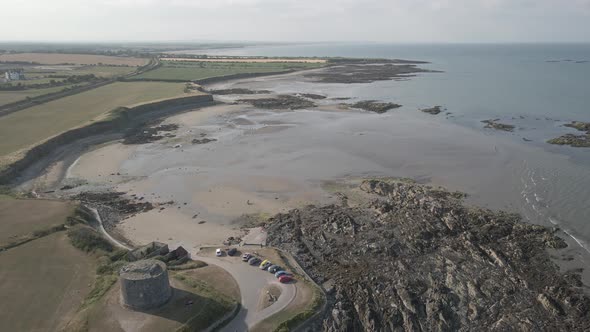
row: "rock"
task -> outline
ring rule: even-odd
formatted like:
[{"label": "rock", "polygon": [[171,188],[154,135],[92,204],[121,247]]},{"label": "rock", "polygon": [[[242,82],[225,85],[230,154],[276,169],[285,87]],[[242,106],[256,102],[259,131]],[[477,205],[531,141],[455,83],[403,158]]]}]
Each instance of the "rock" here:
[{"label": "rock", "polygon": [[401,63],[395,63],[391,60],[347,59],[338,60],[331,60],[335,65],[316,71],[311,72],[304,75],[305,77],[313,79],[319,82],[328,83],[369,83],[378,81],[407,78],[421,72],[433,72],[416,66],[417,62]]},{"label": "rock", "polygon": [[196,138],[192,140],[192,144],[206,144],[208,143],[217,141],[217,139],[211,139],[209,138],[197,139]]},{"label": "rock", "polygon": [[326,96],[317,94],[309,93],[300,93],[299,96],[304,97],[310,99],[319,100],[328,98]]},{"label": "rock", "polygon": [[366,101],[360,101],[353,104],[349,104],[350,107],[360,109],[367,111],[370,111],[381,114],[386,112],[392,109],[399,108],[403,105],[387,102],[379,102],[372,100],[368,100]]},{"label": "rock", "polygon": [[309,108],[317,106],[312,102],[304,98],[288,95],[279,95],[278,97],[274,98],[248,99],[241,99],[237,102],[250,103],[255,107],[265,109],[292,109],[290,110]]},{"label": "rock", "polygon": [[360,189],[374,196],[374,200],[357,208],[340,205],[310,206],[274,216],[267,222],[268,244],[290,252],[310,276],[319,284],[331,280],[327,301],[328,308],[312,330],[335,331],[421,331],[502,330],[548,330],[585,331],[590,329],[590,299],[580,288],[580,279],[571,272],[564,276],[551,260],[545,248],[562,248],[567,244],[551,229],[525,223],[516,214],[465,206],[462,201],[464,195],[405,181],[366,180],[360,185]]},{"label": "rock", "polygon": [[125,137],[122,144],[132,145],[137,144],[144,144],[149,143],[160,140],[166,137],[174,137],[174,135],[169,134],[161,135],[162,132],[170,132],[178,129],[180,127],[176,124],[166,124],[153,127],[150,127],[146,125],[137,127],[130,130],[125,133]]},{"label": "rock", "polygon": [[435,107],[422,109],[420,111],[434,115],[441,113],[442,109],[442,107],[440,106],[433,106]]},{"label": "rock", "polygon": [[253,90],[242,88],[231,88],[233,89],[228,89],[212,90],[208,91],[212,94],[221,95],[241,95],[260,94],[267,94],[272,93],[271,91],[267,90]]},{"label": "rock", "polygon": [[590,122],[573,121],[573,122],[564,125],[564,126],[576,129],[580,131],[586,131],[586,134],[579,135],[571,134],[566,134],[556,138],[546,141],[550,144],[561,145],[568,145],[574,147],[590,147]]},{"label": "rock", "polygon": [[572,122],[563,126],[568,127],[576,129],[580,131],[584,131],[589,132],[590,130],[590,122],[572,121],[574,122]]},{"label": "rock", "polygon": [[497,130],[512,132],[514,130],[515,126],[501,123],[497,122],[499,119],[494,119],[496,120],[485,120],[481,122],[486,123],[486,125],[484,128],[496,129]]}]

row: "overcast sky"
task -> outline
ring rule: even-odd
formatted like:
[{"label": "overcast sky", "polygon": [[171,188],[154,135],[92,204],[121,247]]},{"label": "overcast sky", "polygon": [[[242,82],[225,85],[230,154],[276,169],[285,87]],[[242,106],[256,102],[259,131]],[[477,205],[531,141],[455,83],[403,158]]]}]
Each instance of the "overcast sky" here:
[{"label": "overcast sky", "polygon": [[590,0],[207,0],[0,0],[0,41],[167,41],[227,40],[232,41],[361,41],[397,42],[590,42]]}]

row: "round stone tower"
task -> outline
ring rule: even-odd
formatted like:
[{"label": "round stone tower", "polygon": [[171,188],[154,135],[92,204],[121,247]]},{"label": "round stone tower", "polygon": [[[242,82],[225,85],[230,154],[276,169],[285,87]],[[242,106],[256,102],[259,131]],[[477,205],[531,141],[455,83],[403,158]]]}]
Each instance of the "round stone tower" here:
[{"label": "round stone tower", "polygon": [[147,309],[157,307],[167,302],[171,296],[171,292],[166,265],[162,262],[157,260],[141,260],[129,264],[120,269],[121,297],[122,304],[133,309]]}]

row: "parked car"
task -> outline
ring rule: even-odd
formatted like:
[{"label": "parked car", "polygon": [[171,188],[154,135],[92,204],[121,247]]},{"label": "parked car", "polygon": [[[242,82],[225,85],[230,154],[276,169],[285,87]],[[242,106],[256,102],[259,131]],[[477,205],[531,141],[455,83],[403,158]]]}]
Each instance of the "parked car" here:
[{"label": "parked car", "polygon": [[260,259],[256,257],[251,257],[253,258],[250,258],[248,262],[249,264],[255,266],[253,265],[258,265],[261,261]]},{"label": "parked car", "polygon": [[271,266],[274,265],[269,261],[267,261],[260,264],[260,269],[265,270]]},{"label": "parked car", "polygon": [[291,275],[291,274],[286,271],[282,270],[280,271],[279,271],[275,273],[275,277],[278,278],[284,275],[292,276]]},{"label": "parked car", "polygon": [[265,264],[270,261],[267,259],[266,259],[262,261],[260,265],[261,267],[264,263]]},{"label": "parked car", "polygon": [[217,248],[215,254],[216,252],[216,256],[222,256],[222,250],[219,248]]},{"label": "parked car", "polygon": [[292,276],[288,275],[283,275],[279,277],[279,282],[283,283],[287,283],[292,281],[293,280]]},{"label": "parked car", "polygon": [[235,248],[230,248],[227,252],[227,253],[229,256],[233,256],[237,253],[237,249]]},{"label": "parked car", "polygon": [[269,272],[274,274],[275,273],[280,270],[281,270],[281,267],[277,265],[273,265],[268,268],[268,270]]},{"label": "parked car", "polygon": [[248,262],[251,257],[252,259],[253,255],[250,253],[244,253],[242,257],[242,259],[244,262]]}]

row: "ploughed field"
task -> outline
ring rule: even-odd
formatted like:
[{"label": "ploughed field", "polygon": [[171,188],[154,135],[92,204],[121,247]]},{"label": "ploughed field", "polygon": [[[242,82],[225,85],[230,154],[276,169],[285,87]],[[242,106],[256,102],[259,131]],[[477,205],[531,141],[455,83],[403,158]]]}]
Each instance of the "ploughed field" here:
[{"label": "ploughed field", "polygon": [[188,59],[181,61],[162,61],[161,67],[133,77],[135,79],[158,80],[171,80],[192,81],[238,74],[268,73],[271,72],[286,72],[292,70],[296,70],[318,68],[325,64],[321,62],[277,62],[273,61],[265,62],[245,62],[236,60],[235,62],[223,61],[199,61],[196,59]]},{"label": "ploughed field", "polygon": [[113,65],[136,66],[142,66],[148,63],[148,59],[132,57],[122,57],[101,55],[83,54],[46,53],[13,53],[9,54],[0,54],[0,62],[17,62],[54,65],[63,64],[88,65],[97,64]]}]

